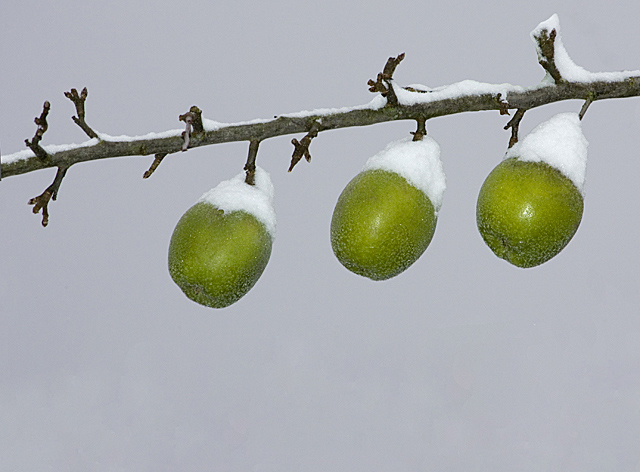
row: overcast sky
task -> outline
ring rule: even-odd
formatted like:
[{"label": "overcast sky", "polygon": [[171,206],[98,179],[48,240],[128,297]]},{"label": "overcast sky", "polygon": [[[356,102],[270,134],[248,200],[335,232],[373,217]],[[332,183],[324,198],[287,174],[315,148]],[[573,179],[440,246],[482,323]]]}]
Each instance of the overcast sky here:
[{"label": "overcast sky", "polygon": [[[430,119],[427,132],[440,144],[448,184],[434,239],[425,254],[401,276],[376,283],[348,272],[333,256],[328,235],[332,211],[340,192],[372,155],[414,130],[415,122],[397,122],[323,133],[311,143],[312,164],[302,162],[288,175],[292,135],[262,142],[257,162],[272,175],[279,229],[268,268],[251,292],[228,309],[214,310],[190,302],[172,281],[167,270],[167,246],[177,220],[205,191],[240,172],[246,159],[247,142],[211,146],[169,156],[149,180],[141,180],[153,157],[118,158],[75,165],[69,170],[45,229],[26,203],[52,183],[53,168],[0,181],[0,469],[15,471],[472,471],[640,471],[640,285],[637,200],[640,169],[640,98],[595,102],[582,122],[589,149],[584,217],[576,236],[560,255],[538,268],[520,270],[495,257],[482,241],[475,224],[476,197],[485,177],[504,155],[510,133],[502,129],[509,118],[492,111]],[[640,69],[639,1],[435,2],[398,1],[393,3],[260,1],[211,2],[79,1],[5,1],[0,16],[0,144],[3,155],[22,150],[46,99],[52,103],[44,145],[83,142],[86,136],[70,119],[76,110],[62,92],[88,86],[87,122],[109,135],[136,135],[182,127],[177,117],[196,104],[209,120],[234,122],[317,108],[361,105],[373,99],[367,84],[393,55],[407,53],[395,76],[398,83],[440,86],[467,79],[532,87],[544,77],[528,32],[558,12],[564,45],[575,62],[591,71]],[[527,112],[520,128],[523,134],[560,111],[579,111],[581,103],[573,100]]]}]

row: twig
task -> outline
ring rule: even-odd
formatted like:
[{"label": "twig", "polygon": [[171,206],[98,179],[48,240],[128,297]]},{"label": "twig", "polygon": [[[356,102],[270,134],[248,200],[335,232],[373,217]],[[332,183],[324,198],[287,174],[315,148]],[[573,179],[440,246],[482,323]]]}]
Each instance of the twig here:
[{"label": "twig", "polygon": [[165,156],[166,158],[167,153],[159,153],[155,155],[155,158],[150,167],[143,175],[143,179],[146,179],[150,177],[158,167],[164,158]]},{"label": "twig", "polygon": [[309,151],[309,147],[313,138],[317,137],[320,128],[320,124],[318,121],[314,121],[308,133],[299,141],[295,138],[291,141],[294,146],[294,150],[288,172],[291,172],[296,164],[304,157],[308,163],[311,161],[311,156]]},{"label": "twig", "polygon": [[47,117],[50,109],[50,105],[49,101],[45,101],[43,105],[43,110],[40,116],[34,119],[35,124],[38,126],[35,135],[30,142],[27,138],[24,143],[33,151],[36,156],[42,160],[48,159],[49,155],[39,144],[48,128]]},{"label": "twig", "polygon": [[595,94],[591,93],[590,92],[587,96],[586,100],[583,105],[579,113],[579,119],[582,120],[588,109],[591,104],[596,99]]},{"label": "twig", "polygon": [[506,130],[510,128],[512,132],[508,147],[510,148],[518,142],[519,125],[526,111],[527,110],[523,108],[519,108],[509,122],[505,125],[504,129]]},{"label": "twig", "polygon": [[376,81],[370,79],[367,84],[370,86],[369,91],[373,93],[379,93],[387,98],[387,103],[392,106],[398,106],[398,100],[391,84],[395,70],[399,64],[405,57],[405,53],[401,53],[396,57],[389,57],[382,72],[377,75]]},{"label": "twig", "polygon": [[554,80],[556,84],[558,84],[564,81],[555,63],[555,41],[557,34],[556,30],[552,29],[550,33],[546,30],[541,30],[540,34],[534,37],[538,43],[539,53],[539,63]]},{"label": "twig", "polygon": [[51,199],[56,200],[61,183],[66,174],[68,167],[58,167],[56,175],[52,184],[39,196],[32,198],[28,201],[28,205],[34,205],[33,212],[35,214],[39,213],[42,209],[42,227],[47,227],[49,219],[48,208],[48,204]]},{"label": "twig", "polygon": [[244,169],[246,171],[246,175],[245,182],[250,185],[255,185],[255,179],[256,159],[260,142],[259,140],[251,140],[250,143],[247,160]]},{"label": "twig", "polygon": [[85,122],[85,102],[89,92],[85,86],[79,95],[76,88],[72,88],[70,92],[64,92],[65,97],[69,98],[74,103],[76,108],[77,116],[73,116],[72,119],[90,138],[98,138],[97,133]]}]

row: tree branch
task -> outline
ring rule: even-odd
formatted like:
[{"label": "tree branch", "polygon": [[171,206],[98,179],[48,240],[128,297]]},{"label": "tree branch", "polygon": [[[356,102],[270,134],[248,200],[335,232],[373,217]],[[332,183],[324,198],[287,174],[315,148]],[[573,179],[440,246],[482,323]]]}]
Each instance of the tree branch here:
[{"label": "tree branch", "polygon": [[[478,95],[461,95],[454,98],[446,98],[411,105],[381,106],[371,105],[318,113],[311,112],[279,116],[273,119],[245,124],[230,124],[203,131],[197,140],[191,140],[189,148],[232,142],[258,140],[279,136],[306,133],[317,120],[319,124],[318,131],[370,125],[389,121],[426,119],[472,111],[501,110],[504,106],[495,94],[486,93]],[[184,141],[180,135],[173,136],[151,139],[136,139],[124,141],[112,141],[102,140],[55,152],[48,152],[45,159],[35,155],[23,158],[6,155],[2,157],[1,170],[4,178],[51,167],[68,167],[76,163],[115,157],[134,156],[144,156],[156,154],[170,154],[182,151]],[[596,100],[640,96],[640,76],[612,82],[571,83],[565,82],[509,92],[507,99],[509,109],[531,109],[559,101],[576,99],[584,100],[591,95]],[[436,92],[416,92],[422,95],[430,95]]]}]

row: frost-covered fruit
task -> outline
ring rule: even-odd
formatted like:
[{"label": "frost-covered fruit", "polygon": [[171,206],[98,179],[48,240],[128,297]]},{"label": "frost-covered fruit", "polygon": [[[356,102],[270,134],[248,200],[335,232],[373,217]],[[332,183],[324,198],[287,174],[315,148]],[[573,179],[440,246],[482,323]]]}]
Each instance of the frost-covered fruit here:
[{"label": "frost-covered fruit", "polygon": [[555,168],[544,162],[523,161],[514,156],[503,161],[489,174],[481,188],[477,204],[477,226],[485,242],[496,255],[516,266],[524,268],[537,266],[547,261],[559,253],[569,242],[577,230],[581,220],[583,211],[583,197],[572,181]]},{"label": "frost-covered fruit", "polygon": [[350,271],[374,280],[384,280],[400,274],[416,261],[426,249],[433,237],[437,219],[432,202],[423,191],[412,185],[402,176],[394,172],[378,169],[362,171],[347,185],[341,194],[334,210],[331,225],[331,240],[333,251],[340,262]]},{"label": "frost-covered fruit", "polygon": [[244,211],[225,212],[210,203],[201,201],[190,208],[180,219],[172,235],[169,248],[169,272],[174,281],[191,300],[208,307],[219,308],[227,307],[240,299],[254,286],[267,265],[272,250],[272,238],[264,224],[253,215]]}]

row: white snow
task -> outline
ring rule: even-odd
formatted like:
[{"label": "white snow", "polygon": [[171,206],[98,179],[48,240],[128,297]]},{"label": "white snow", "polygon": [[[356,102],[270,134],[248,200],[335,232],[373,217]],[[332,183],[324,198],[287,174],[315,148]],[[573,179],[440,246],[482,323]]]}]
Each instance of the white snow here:
[{"label": "white snow", "polygon": [[523,161],[544,162],[558,169],[574,183],[583,196],[586,173],[587,153],[588,143],[582,132],[580,120],[577,113],[561,113],[540,124],[527,136],[507,151],[505,158],[516,157]]},{"label": "white snow", "polygon": [[390,143],[384,150],[369,158],[362,171],[380,169],[394,172],[404,177],[408,182],[424,192],[431,201],[437,214],[442,205],[443,196],[446,186],[446,181],[440,156],[440,148],[437,142],[429,136],[425,136],[421,141],[412,141],[410,137]]},{"label": "white snow", "polygon": [[274,188],[268,173],[260,167],[256,167],[255,178],[255,187],[245,183],[245,171],[241,172],[233,178],[220,183],[201,197],[197,202],[207,202],[227,212],[244,211],[251,214],[264,224],[271,236],[275,239],[276,231],[276,214],[273,206]]},{"label": "white snow", "polygon": [[274,118],[264,119],[257,119],[246,121],[231,123],[225,123],[203,118],[203,126],[206,131],[216,131],[222,128],[257,124],[270,122],[280,117],[289,118],[304,118],[317,116],[320,117],[329,115],[347,113],[351,111],[362,110],[376,110],[382,108],[386,105],[386,99],[380,95],[376,95],[371,101],[363,105],[337,108],[324,108],[309,110],[304,110],[297,112],[282,114],[278,115]]},{"label": "white snow", "polygon": [[170,137],[180,136],[184,132],[184,128],[180,129],[177,129],[160,132],[151,132],[144,135],[135,136],[121,135],[117,136],[113,136],[103,133],[97,133],[100,139],[104,141],[123,142],[129,142],[143,140],[147,140],[160,139]]},{"label": "white snow", "polygon": [[556,66],[562,77],[569,82],[580,82],[585,83],[597,81],[603,81],[607,82],[624,80],[630,77],[640,76],[640,70],[616,72],[589,72],[582,67],[575,64],[565,49],[561,38],[559,18],[557,14],[553,14],[550,18],[540,24],[530,33],[531,37],[535,44],[539,59],[543,57],[536,39],[545,29],[549,35],[554,28],[556,31],[556,37],[554,43],[554,58]]},{"label": "white snow", "polygon": [[472,80],[465,80],[448,85],[435,88],[431,88],[421,85],[412,85],[411,87],[422,92],[410,91],[392,82],[394,90],[400,104],[408,106],[424,103],[429,103],[445,99],[454,99],[467,96],[478,96],[487,94],[492,95],[501,95],[501,100],[506,101],[509,92],[523,92],[527,90],[524,87],[512,85],[507,83],[499,84],[494,84],[479,82]]},{"label": "white snow", "polygon": [[[41,147],[50,154],[86,147],[94,146],[100,142],[96,137],[79,144],[47,145]],[[35,155],[31,149],[26,149],[14,153],[0,156],[1,162],[7,164],[20,160],[28,159],[35,156]]]}]

